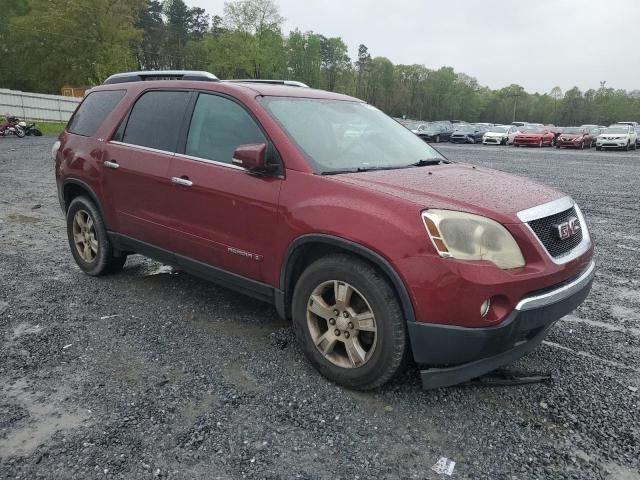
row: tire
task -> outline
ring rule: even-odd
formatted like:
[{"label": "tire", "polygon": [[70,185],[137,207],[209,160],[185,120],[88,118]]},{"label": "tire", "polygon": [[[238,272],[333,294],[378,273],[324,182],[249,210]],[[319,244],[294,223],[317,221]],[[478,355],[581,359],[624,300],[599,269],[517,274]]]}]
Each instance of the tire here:
[{"label": "tire", "polygon": [[23,138],[25,137],[25,133],[24,129],[18,126],[16,126],[15,129],[15,135],[19,138]]},{"label": "tire", "polygon": [[583,150],[585,147],[584,142],[582,142],[579,147],[580,150]]},{"label": "tire", "polygon": [[[327,379],[345,387],[358,390],[368,390],[380,387],[396,375],[405,365],[409,349],[406,325],[395,291],[381,274],[366,262],[348,255],[337,254],[319,259],[309,266],[301,275],[295,287],[292,304],[293,324],[299,345],[311,363]],[[344,292],[351,288],[350,311],[361,314],[371,311],[372,317],[362,323],[362,328],[369,329],[373,328],[376,332],[359,330],[357,322],[348,323],[354,316],[345,315],[346,307],[335,299],[334,293],[336,281]],[[357,362],[347,352],[348,342],[359,345],[361,353],[354,357],[361,361]],[[319,309],[322,315],[311,312],[312,306]],[[312,296],[322,296],[318,302],[313,301]],[[327,351],[326,355],[320,351],[320,345]]]},{"label": "tire", "polygon": [[440,143],[440,135],[436,135],[435,142],[436,143]]},{"label": "tire", "polygon": [[539,148],[542,148],[543,146],[543,140],[541,139],[538,145]]},{"label": "tire", "polygon": [[[98,210],[92,201],[84,196],[78,196],[71,202],[66,215],[68,240],[72,255],[77,264],[84,273],[93,276],[99,276],[116,272],[122,269],[126,261],[126,255],[116,255],[107,234],[104,222]],[[76,236],[86,239],[78,247],[74,238]],[[84,230],[80,222],[76,221],[78,215],[84,219],[85,225]],[[80,250],[84,251],[82,255]]]},{"label": "tire", "polygon": [[596,150],[599,151],[601,151],[601,147],[596,146]]},{"label": "tire", "polygon": [[556,144],[556,148],[559,149],[561,148],[559,144]]},{"label": "tire", "polygon": [[42,136],[42,132],[39,129],[35,128],[32,131],[33,135],[36,136]]},{"label": "tire", "polygon": [[628,152],[630,149],[630,143],[628,142],[625,148],[623,149]]}]

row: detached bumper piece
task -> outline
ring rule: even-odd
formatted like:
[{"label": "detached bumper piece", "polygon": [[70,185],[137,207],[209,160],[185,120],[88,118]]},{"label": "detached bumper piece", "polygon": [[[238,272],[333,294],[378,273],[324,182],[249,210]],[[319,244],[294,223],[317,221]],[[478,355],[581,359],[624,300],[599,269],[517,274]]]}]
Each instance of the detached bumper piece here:
[{"label": "detached bumper piece", "polygon": [[522,299],[505,321],[498,325],[485,328],[470,328],[415,322],[409,322],[408,327],[414,358],[417,364],[445,366],[425,369],[421,371],[423,389],[427,390],[450,386],[471,380],[514,362],[536,348],[544,339],[557,320],[571,312],[580,305],[589,294],[595,274],[595,265],[592,261],[579,276],[555,286],[534,293]]}]

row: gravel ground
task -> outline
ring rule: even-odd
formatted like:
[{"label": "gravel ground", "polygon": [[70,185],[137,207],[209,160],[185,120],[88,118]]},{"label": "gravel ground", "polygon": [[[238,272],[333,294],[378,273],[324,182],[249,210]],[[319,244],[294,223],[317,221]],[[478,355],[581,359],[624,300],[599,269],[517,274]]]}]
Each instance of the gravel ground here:
[{"label": "gravel ground", "polygon": [[57,200],[50,151],[53,137],[0,140],[0,478],[48,478],[343,479],[447,478],[430,470],[441,456],[456,461],[453,478],[494,479],[511,478],[639,479],[640,461],[640,199],[640,153],[442,145],[441,150],[453,160],[470,162],[532,177],[572,194],[582,206],[595,240],[598,271],[591,297],[575,312],[557,324],[545,344],[517,364],[519,368],[552,373],[553,383],[514,387],[456,387],[423,393],[415,367],[379,392],[355,393],[328,383],[311,368],[293,342],[288,324],[278,319],[274,308],[184,274],[173,274],[158,263],[134,255],[121,274],[98,279],[83,275],[72,261]]}]

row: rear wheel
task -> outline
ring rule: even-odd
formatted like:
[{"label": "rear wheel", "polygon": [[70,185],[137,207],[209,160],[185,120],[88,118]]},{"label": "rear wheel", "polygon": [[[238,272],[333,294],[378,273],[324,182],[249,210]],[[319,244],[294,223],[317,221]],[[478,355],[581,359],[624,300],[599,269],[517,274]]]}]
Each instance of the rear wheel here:
[{"label": "rear wheel", "polygon": [[316,261],[303,272],[295,287],[292,307],[294,327],[299,344],[307,357],[323,376],[334,382],[349,388],[367,390],[381,386],[393,377],[404,364],[408,349],[408,342],[404,319],[396,294],[385,278],[366,262],[347,255],[333,255]]},{"label": "rear wheel", "polygon": [[86,197],[81,196],[74,199],[68,209],[66,218],[68,239],[71,251],[74,259],[82,271],[92,276],[99,276],[121,270],[126,261],[126,255],[116,255],[107,234],[103,219],[93,202]]}]

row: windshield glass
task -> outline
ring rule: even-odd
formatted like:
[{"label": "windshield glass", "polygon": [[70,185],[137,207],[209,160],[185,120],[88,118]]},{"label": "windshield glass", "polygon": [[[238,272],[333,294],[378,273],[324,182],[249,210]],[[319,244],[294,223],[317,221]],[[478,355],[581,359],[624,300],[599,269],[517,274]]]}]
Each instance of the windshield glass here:
[{"label": "windshield glass", "polygon": [[491,133],[506,133],[509,129],[509,127],[492,127],[487,130]]},{"label": "windshield glass", "polygon": [[320,173],[387,168],[398,168],[407,167],[422,160],[446,161],[443,156],[410,131],[374,107],[360,102],[336,100],[285,97],[263,97],[258,99],[300,149],[316,171]]},{"label": "windshield glass", "polygon": [[475,128],[470,126],[461,126],[455,128],[454,133],[473,133],[475,130]]},{"label": "windshield glass", "polygon": [[622,127],[615,127],[611,128],[607,128],[604,133],[611,134],[625,134],[629,133],[629,129]]},{"label": "windshield glass", "polygon": [[565,128],[563,132],[565,134],[581,134],[583,133],[583,129],[575,127],[571,128]]},{"label": "windshield glass", "polygon": [[543,133],[544,131],[545,130],[539,127],[526,127],[520,130],[523,133]]}]

